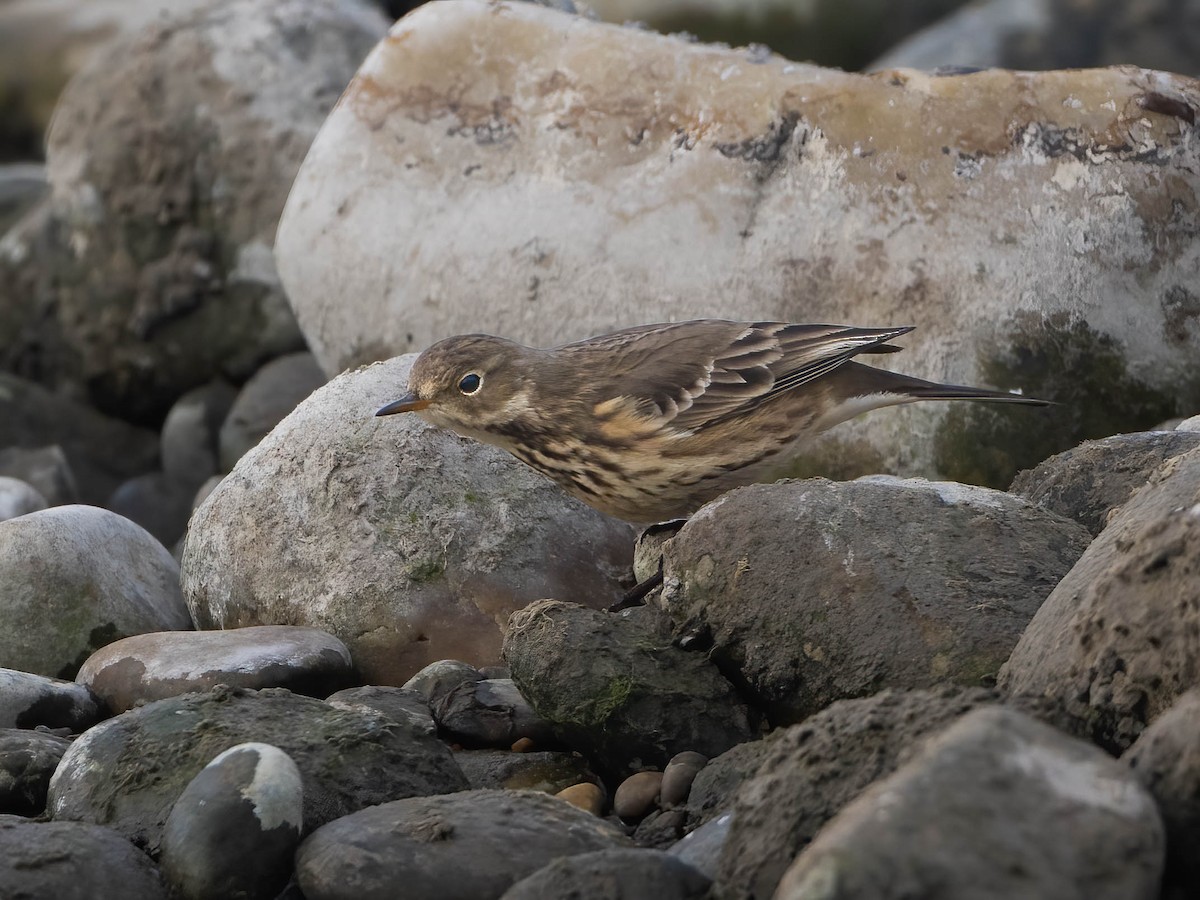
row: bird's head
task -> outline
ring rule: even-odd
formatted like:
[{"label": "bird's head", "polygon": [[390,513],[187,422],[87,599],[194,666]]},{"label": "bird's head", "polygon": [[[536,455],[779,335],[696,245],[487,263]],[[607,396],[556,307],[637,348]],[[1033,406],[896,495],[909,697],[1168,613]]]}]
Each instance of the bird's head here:
[{"label": "bird's head", "polygon": [[407,394],[377,410],[376,417],[413,411],[431,423],[473,437],[494,440],[499,428],[530,411],[530,388],[521,364],[524,356],[532,351],[513,342],[488,335],[471,334],[447,338],[431,346],[416,359],[410,371]]}]

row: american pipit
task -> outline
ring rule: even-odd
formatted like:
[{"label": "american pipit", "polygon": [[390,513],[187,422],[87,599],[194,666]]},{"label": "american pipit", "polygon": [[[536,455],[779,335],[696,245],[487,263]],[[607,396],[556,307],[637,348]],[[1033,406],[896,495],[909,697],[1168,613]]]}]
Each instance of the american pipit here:
[{"label": "american pipit", "polygon": [[900,349],[888,342],[912,330],[766,322],[748,323],[708,319],[632,328],[549,349],[534,349],[494,336],[476,334],[451,337],[430,346],[412,365],[407,394],[377,411],[378,416],[414,411],[431,423],[505,449],[596,509],[637,524],[689,515],[706,502],[736,486],[762,480],[778,470],[804,441],[867,410],[922,400],[962,399],[1045,405],[1045,401],[997,391],[930,382],[852,362],[855,355],[892,353]]}]

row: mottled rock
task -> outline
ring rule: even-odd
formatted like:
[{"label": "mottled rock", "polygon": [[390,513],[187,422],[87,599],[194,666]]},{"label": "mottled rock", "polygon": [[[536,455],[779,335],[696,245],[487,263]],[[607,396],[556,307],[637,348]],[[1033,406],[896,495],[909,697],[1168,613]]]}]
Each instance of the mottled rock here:
[{"label": "mottled rock", "polygon": [[696,777],[709,760],[703,755],[689,750],[673,756],[664,769],[661,790],[661,805],[665,808],[681,805],[686,802],[689,793]]},{"label": "mottled rock", "polygon": [[1152,722],[1122,758],[1142,785],[1153,795],[1163,819],[1167,840],[1166,882],[1185,896],[1195,896],[1200,889],[1200,859],[1195,851],[1200,845],[1200,690],[1193,689],[1183,695],[1165,712]]},{"label": "mottled rock", "polygon": [[355,680],[352,660],[343,642],[320,630],[298,626],[263,626],[225,631],[193,632],[166,632],[137,635],[109,644],[88,658],[75,679],[88,687],[117,714],[143,702],[157,700],[193,691],[206,691],[219,684],[252,689],[279,687],[310,696],[326,697],[331,691]]},{"label": "mottled rock", "polygon": [[819,833],[784,876],[774,897],[781,900],[818,897],[872,900],[936,895],[971,900],[999,897],[1018,897],[1039,900],[1084,897],[1100,900],[1152,900],[1157,897],[1163,862],[1163,829],[1152,798],[1122,765],[1095,747],[1066,736],[1015,711],[996,708],[973,711],[933,739],[914,760],[858,797]]},{"label": "mottled rock", "polygon": [[539,714],[551,722],[567,744],[587,754],[609,776],[621,777],[646,766],[663,766],[675,754],[691,748],[712,756],[755,736],[749,713],[732,687],[703,654],[686,652],[673,645],[656,613],[645,606],[614,615],[548,599],[532,604],[511,617],[503,653],[516,682]]},{"label": "mottled rock", "polygon": [[11,446],[0,450],[0,474],[25,481],[39,491],[50,506],[64,505],[77,502],[79,497],[74,475],[65,454],[59,445],[31,448]]},{"label": "mottled rock", "polygon": [[490,788],[516,790],[532,790],[555,794],[582,782],[598,780],[581,756],[559,751],[543,751],[520,753],[497,750],[464,750],[455,752],[455,759],[473,789]]},{"label": "mottled rock", "polygon": [[619,599],[632,554],[632,528],[584,506],[503,451],[471,442],[410,417],[374,418],[373,412],[404,388],[412,357],[389,361],[344,374],[308,398],[244,457],[192,517],[183,555],[182,578],[187,600],[200,627],[212,628],[288,622],[322,628],[344,640],[366,682],[400,685],[429,662],[454,657],[478,666],[499,660],[502,630],[510,613],[537,597],[579,596],[600,607]]},{"label": "mottled rock", "polygon": [[1005,493],[957,484],[873,477],[843,484],[819,479],[747,487],[728,493],[696,513],[666,548],[663,600],[678,634],[711,644],[710,656],[724,672],[732,673],[777,725],[799,721],[841,698],[861,696],[885,687],[927,687],[941,683],[980,686],[996,674],[1040,604],[1088,545],[1089,534],[1079,525]]},{"label": "mottled rock", "polygon": [[349,365],[419,349],[450,333],[488,332],[544,347],[638,323],[733,315],[750,319],[918,326],[905,354],[904,371],[936,380],[1013,389],[1063,402],[1050,413],[975,404],[917,404],[848,423],[806,452],[794,471],[847,477],[882,470],[1006,486],[1015,472],[1090,437],[1144,428],[1200,401],[1193,363],[1200,351],[1191,222],[1200,214],[1200,145],[1190,136],[1200,88],[1189,78],[1130,68],[1048,72],[991,71],[939,77],[909,70],[863,75],[800,64],[754,49],[733,49],[583,20],[530,4],[466,1],[422,6],[396,24],[368,58],[317,136],[289,196],[275,245],[280,274],[310,346],[329,375]]},{"label": "mottled rock", "polygon": [[44,812],[49,781],[62,756],[71,743],[65,739],[54,735],[32,730],[0,728],[0,813],[28,816],[35,816]]},{"label": "mottled rock", "polygon": [[1118,753],[1129,746],[1147,723],[1169,708],[1182,693],[1200,683],[1200,450],[1193,450],[1166,462],[1119,511],[1038,610],[1000,674],[1000,685],[1011,694],[1052,698],[1073,715],[1089,723],[1094,741]]},{"label": "mottled rock", "polygon": [[1080,522],[1094,535],[1099,534],[1112,511],[1122,505],[1166,460],[1200,447],[1200,433],[1180,431],[1123,434],[1088,442],[1047,459],[1033,469],[1019,473],[1010,488],[1011,492],[1054,512]]},{"label": "mottled rock", "polygon": [[611,825],[557,799],[536,792],[468,791],[444,796],[399,800],[360,811],[319,828],[302,844],[297,855],[297,881],[307,900],[373,900],[393,897],[400,883],[408,900],[443,900],[448,896],[468,900],[489,900],[500,897],[509,886],[558,858],[591,851],[628,846],[627,840]]},{"label": "mottled rock", "polygon": [[12,518],[47,508],[48,504],[46,500],[37,489],[22,480],[5,476],[0,476],[0,521]]},{"label": "mottled rock", "polygon": [[152,851],[157,848],[169,812],[190,781],[219,753],[242,742],[268,743],[286,752],[298,766],[303,777],[304,821],[309,829],[359,809],[399,797],[441,793],[464,789],[465,780],[445,745],[429,735],[370,710],[340,708],[278,688],[253,691],[222,689],[153,702],[95,726],[73,744],[50,783],[49,806],[53,819],[86,821],[108,825]]},{"label": "mottled rock", "polygon": [[468,747],[510,748],[519,738],[528,737],[536,744],[551,743],[555,737],[550,723],[538,716],[512,680],[505,678],[462,682],[433,705],[434,718],[449,738]]},{"label": "mottled rock", "polygon": [[102,719],[104,711],[98,699],[87,687],[71,682],[0,667],[0,728],[14,728],[31,729],[41,725],[50,728],[66,728],[75,733],[83,732]]},{"label": "mottled rock", "polygon": [[325,701],[334,706],[361,706],[375,710],[397,721],[406,722],[429,734],[436,734],[437,727],[426,699],[414,690],[390,686],[369,685],[341,690],[327,696]]},{"label": "mottled rock", "polygon": [[614,795],[614,813],[621,818],[627,820],[643,818],[656,806],[663,778],[663,772],[643,771],[626,777],[617,788]]},{"label": "mottled rock", "polygon": [[591,852],[559,859],[513,885],[502,896],[502,900],[545,900],[549,898],[588,898],[592,900],[702,900],[708,896],[709,879],[677,858],[660,851],[644,849],[615,849]]},{"label": "mottled rock", "polygon": [[222,0],[188,5],[105,47],[64,89],[46,139],[47,169],[53,192],[41,227],[10,238],[11,251],[29,262],[10,273],[0,261],[0,333],[17,336],[0,351],[0,368],[21,371],[35,358],[40,382],[86,390],[100,406],[143,421],[156,421],[183,391],[222,373],[245,379],[262,360],[304,346],[277,279],[271,255],[275,226],[294,174],[318,127],[368,49],[384,33],[385,20],[371,4],[357,0],[283,0],[264,5],[253,0]]},{"label": "mottled rock", "polygon": [[0,523],[0,570],[6,574],[0,582],[0,617],[7,625],[0,633],[0,657],[8,666],[36,674],[70,678],[93,651],[124,636],[154,631],[190,629],[192,623],[180,592],[178,567],[168,551],[142,528],[117,514],[94,507],[74,505],[47,509]]},{"label": "mottled rock", "polygon": [[477,682],[484,677],[478,668],[460,660],[450,659],[441,659],[427,664],[409,678],[402,687],[423,697],[430,707],[441,703],[448,694],[466,684]]},{"label": "mottled rock", "polygon": [[11,816],[0,816],[0,883],[6,896],[14,898],[52,898],[56,900],[166,900],[167,892],[156,868],[149,858],[118,833],[101,826],[71,822],[34,822]]},{"label": "mottled rock", "polygon": [[326,378],[311,353],[301,352],[286,355],[267,363],[250,378],[238,394],[219,430],[219,456],[221,471],[229,471],[246,452],[253,447],[302,401],[325,383]]},{"label": "mottled rock", "polygon": [[185,900],[223,900],[234,897],[250,900],[273,900],[287,883],[293,868],[293,858],[303,827],[303,778],[294,761],[279,748],[259,743],[239,744],[219,754],[194,777],[174,804],[163,831],[160,860],[166,880]]}]

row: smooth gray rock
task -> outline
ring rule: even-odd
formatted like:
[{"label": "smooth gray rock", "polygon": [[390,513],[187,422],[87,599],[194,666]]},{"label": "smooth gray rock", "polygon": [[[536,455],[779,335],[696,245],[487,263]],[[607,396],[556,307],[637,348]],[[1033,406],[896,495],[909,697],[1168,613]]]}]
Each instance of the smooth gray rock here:
[{"label": "smooth gray rock", "polygon": [[0,813],[30,816],[40,815],[45,809],[49,782],[62,756],[70,745],[69,741],[55,735],[33,730],[0,728]]},{"label": "smooth gray rock", "polygon": [[657,850],[637,849],[619,849],[595,851],[559,859],[513,885],[502,896],[502,900],[546,900],[550,898],[588,898],[592,900],[702,900],[708,896],[709,879],[679,859]]},{"label": "smooth gray rock", "polygon": [[745,686],[748,695],[777,725],[800,721],[839,699],[867,695],[884,687],[917,688],[947,683],[979,687],[994,677],[1043,600],[1086,548],[1090,537],[1080,525],[1006,493],[960,484],[873,477],[842,484],[820,479],[751,486],[732,491],[698,511],[666,548],[663,600],[678,635],[704,645],[717,665]]},{"label": "smooth gray rock", "polygon": [[238,393],[219,429],[219,453],[220,471],[228,472],[245,453],[257,444],[302,401],[327,381],[311,352],[300,352],[282,356],[263,365],[246,383]]},{"label": "smooth gray rock", "polygon": [[106,712],[100,700],[85,686],[69,681],[61,680],[10,669],[0,668],[0,728],[15,728],[30,729],[40,726],[57,729],[66,728],[73,733],[81,733],[99,721]]},{"label": "smooth gray rock", "polygon": [[12,446],[0,449],[0,474],[25,481],[39,491],[50,506],[64,505],[78,502],[79,494],[74,475],[63,449],[56,444],[42,447],[30,448]]},{"label": "smooth gray rock", "polygon": [[325,697],[331,691],[356,680],[350,653],[342,642],[322,630],[298,626],[263,626],[223,631],[191,632],[162,632],[132,636],[107,645],[88,658],[75,679],[90,688],[116,714],[142,703],[190,692],[208,690],[219,684],[252,689],[279,687],[310,696]]},{"label": "smooth gray rock", "polygon": [[628,846],[628,840],[611,825],[561,800],[531,791],[477,790],[439,796],[398,800],[363,810],[321,827],[302,843],[296,859],[298,884],[307,900],[381,900],[396,897],[397,885],[403,885],[405,900],[492,900],[501,896],[509,886],[558,858],[586,852]]},{"label": "smooth gray rock", "polygon": [[48,502],[36,488],[21,480],[11,477],[0,475],[0,521],[12,518],[47,508]]},{"label": "smooth gray rock", "polygon": [[937,896],[973,900],[1012,897],[1034,900],[1156,900],[1165,852],[1163,828],[1152,798],[1125,767],[1094,746],[1066,736],[1015,711],[993,708],[972,711],[931,740],[912,761],[859,796],[820,832],[788,870],[774,895],[775,900],[880,900]]},{"label": "smooth gray rock", "polygon": [[110,511],[88,506],[59,506],[0,523],[0,570],[6,574],[0,582],[0,617],[8,626],[0,632],[0,659],[13,669],[72,679],[82,663],[97,649],[122,637],[146,632],[191,629],[192,623],[179,588],[179,567],[168,551],[140,526]]},{"label": "smooth gray rock", "polygon": [[303,776],[305,824],[310,829],[359,809],[400,797],[441,793],[463,789],[467,782],[444,744],[422,731],[369,710],[340,708],[278,688],[253,691],[219,688],[204,694],[190,694],[151,703],[95,726],[71,746],[50,783],[49,808],[53,819],[105,823],[153,852],[157,849],[169,811],[191,780],[219,753],[239,743],[260,742],[279,747],[295,761]]}]

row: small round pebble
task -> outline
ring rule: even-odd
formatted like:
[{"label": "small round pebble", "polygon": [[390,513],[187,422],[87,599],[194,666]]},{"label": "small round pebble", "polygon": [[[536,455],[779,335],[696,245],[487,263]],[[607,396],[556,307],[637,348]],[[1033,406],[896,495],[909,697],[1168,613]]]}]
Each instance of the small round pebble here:
[{"label": "small round pebble", "polygon": [[639,819],[654,809],[658,798],[663,778],[663,773],[646,771],[637,773],[626,778],[616,790],[614,798],[614,811],[621,819]]},{"label": "small round pebble", "polygon": [[661,787],[660,804],[664,809],[683,804],[687,799],[696,776],[708,761],[707,757],[695,751],[686,751],[675,755],[664,769]]},{"label": "small round pebble", "polygon": [[589,781],[571,786],[560,791],[554,795],[579,808],[598,817],[603,813],[605,797],[603,789]]},{"label": "small round pebble", "polygon": [[525,753],[532,752],[536,747],[535,741],[528,737],[521,737],[512,744],[511,751],[519,753]]}]

